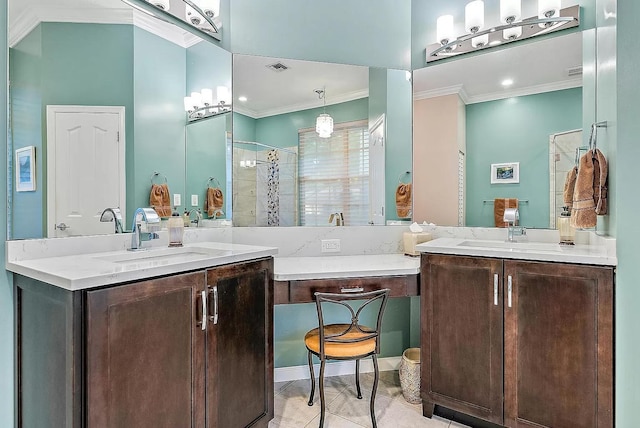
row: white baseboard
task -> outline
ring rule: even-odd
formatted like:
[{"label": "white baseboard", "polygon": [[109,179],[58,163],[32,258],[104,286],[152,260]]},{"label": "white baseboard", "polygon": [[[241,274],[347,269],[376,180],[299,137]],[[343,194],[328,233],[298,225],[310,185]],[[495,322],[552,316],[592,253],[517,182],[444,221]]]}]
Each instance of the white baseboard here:
[{"label": "white baseboard", "polygon": [[[303,365],[299,366],[295,366],[275,368],[274,373],[274,381],[279,382],[290,381],[310,378],[310,374],[308,365]],[[334,361],[326,363],[325,369],[325,377],[345,375],[355,373],[355,361]],[[378,361],[379,371],[383,371],[398,370],[402,356],[395,357],[379,358]],[[370,358],[361,361],[360,368],[361,373],[373,372],[373,364]],[[314,371],[317,377],[319,371],[319,364],[314,364]]]}]

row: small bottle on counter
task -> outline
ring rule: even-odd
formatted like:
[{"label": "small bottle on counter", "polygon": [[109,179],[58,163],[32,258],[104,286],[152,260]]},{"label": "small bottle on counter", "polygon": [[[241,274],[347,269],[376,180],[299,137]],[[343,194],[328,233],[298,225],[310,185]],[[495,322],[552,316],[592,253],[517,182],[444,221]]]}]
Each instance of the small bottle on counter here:
[{"label": "small bottle on counter", "polygon": [[183,246],[183,242],[184,224],[183,219],[175,208],[172,215],[169,219],[167,224],[169,237],[169,247],[179,247]]},{"label": "small bottle on counter", "polygon": [[182,216],[183,222],[184,227],[189,227],[190,225],[190,216],[186,208],[185,208],[184,212]]},{"label": "small bottle on counter", "polygon": [[560,215],[557,220],[557,228],[560,234],[560,244],[569,245],[574,245],[575,232],[575,228],[571,224],[571,213],[568,206],[564,206],[563,211]]}]

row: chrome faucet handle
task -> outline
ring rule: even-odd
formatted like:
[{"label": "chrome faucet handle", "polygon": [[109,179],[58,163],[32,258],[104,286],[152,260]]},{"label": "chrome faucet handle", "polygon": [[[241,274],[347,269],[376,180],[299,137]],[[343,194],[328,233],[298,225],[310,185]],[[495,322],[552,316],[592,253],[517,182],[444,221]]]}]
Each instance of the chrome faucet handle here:
[{"label": "chrome faucet handle", "polygon": [[508,224],[514,225],[514,226],[518,224],[519,216],[519,212],[517,208],[505,208],[503,216],[503,221]]},{"label": "chrome faucet handle", "polygon": [[121,212],[119,208],[106,208],[102,213],[99,220],[101,222],[107,222],[114,221],[115,225],[115,233],[124,233],[122,222],[122,217]]},{"label": "chrome faucet handle", "polygon": [[141,233],[140,223],[143,222],[147,225],[151,224],[158,225],[160,224],[160,218],[153,208],[137,208],[134,213],[132,224],[132,238],[130,251],[137,251],[147,249],[142,247],[142,242],[154,239],[158,239],[159,235],[154,232]]}]

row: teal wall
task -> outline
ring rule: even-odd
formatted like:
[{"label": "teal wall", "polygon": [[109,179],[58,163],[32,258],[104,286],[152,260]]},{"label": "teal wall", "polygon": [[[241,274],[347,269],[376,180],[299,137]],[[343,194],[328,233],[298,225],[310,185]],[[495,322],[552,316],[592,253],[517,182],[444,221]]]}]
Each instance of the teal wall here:
[{"label": "teal wall", "polygon": [[327,0],[320,2],[281,0],[272,0],[267,2],[251,0],[233,0],[230,26],[232,30],[231,51],[237,53],[363,65],[390,68],[409,69],[411,34],[409,23],[411,19],[411,0]]},{"label": "teal wall", "polygon": [[412,98],[411,83],[406,78],[406,72],[402,70],[387,70],[387,100],[386,123],[387,144],[385,154],[385,192],[386,220],[398,219],[395,207],[395,192],[398,185],[398,179],[401,175],[405,183],[412,178],[403,173],[412,170]]},{"label": "teal wall", "polygon": [[[185,183],[185,130],[186,118],[183,99],[186,93],[186,50],[134,26],[134,61],[133,65],[135,134],[133,140],[133,158],[126,159],[134,171],[128,169],[127,186],[133,185],[133,192],[127,192],[127,215],[124,219],[129,219],[136,207],[149,205],[150,179],[155,170],[164,178],[166,176],[169,188],[171,194],[178,193],[182,195],[182,205],[178,207],[180,213],[187,202],[184,195]],[[130,140],[127,147],[131,147]]]},{"label": "teal wall", "polygon": [[39,25],[10,52],[10,74],[13,78],[11,90],[12,102],[12,151],[19,148],[32,145],[36,147],[36,172],[36,191],[15,193],[15,186],[12,186],[12,236],[18,238],[43,237],[44,220],[43,215],[44,199],[43,192],[44,186],[43,161],[44,157],[43,144],[43,133],[44,113],[42,97],[42,26]]},{"label": "teal wall", "polygon": [[14,193],[13,238],[25,238],[42,237],[45,229],[46,190],[46,105],[90,105],[125,106],[127,135],[133,135],[133,77],[131,72],[133,55],[133,27],[129,25],[108,25],[53,23],[42,23],[26,38],[11,50],[11,73],[16,82],[16,90],[13,94],[12,106],[16,119],[13,123],[14,145],[18,147],[32,145],[36,146],[36,192]]},{"label": "teal wall", "polygon": [[235,112],[233,112],[233,137],[234,141],[248,141],[253,142],[257,141],[256,138],[256,124],[257,120],[248,116]]},{"label": "teal wall", "polygon": [[[0,401],[0,427],[10,427],[14,426],[14,343],[14,334],[13,287],[11,274],[5,270],[5,247],[3,244],[0,249],[0,294],[0,397],[4,397]],[[6,101],[7,97],[8,80],[7,69],[8,48],[7,37],[7,1],[2,1],[0,6],[0,65],[0,94],[0,140],[9,142],[7,125],[8,114]],[[0,179],[0,199],[7,202],[7,175]],[[0,164],[7,165],[7,150],[0,150]],[[7,224],[7,209],[0,210],[0,224]],[[7,228],[2,227],[0,231],[0,241],[5,241],[7,237]],[[7,174],[12,172],[7,170]]]},{"label": "teal wall", "polygon": [[[640,202],[637,197],[637,181],[632,177],[637,168],[637,161],[640,157],[640,146],[637,139],[640,134],[640,106],[637,102],[640,98],[640,85],[638,79],[638,71],[640,67],[640,52],[637,48],[637,23],[640,18],[640,2],[620,1],[617,6],[617,30],[615,34],[617,38],[617,84],[615,88],[605,88],[617,94],[617,121],[610,122],[610,127],[617,129],[617,145],[615,159],[610,159],[615,165],[612,178],[616,181],[616,199],[613,208],[617,213],[616,223],[618,264],[616,280],[616,331],[615,367],[616,397],[616,427],[636,427],[638,419],[638,405],[640,401],[640,370],[638,366],[640,359],[640,344],[637,327],[640,323],[640,288],[638,282],[640,271],[638,242],[640,241],[640,223],[638,217]],[[606,121],[612,112],[602,110],[600,118]]]},{"label": "teal wall", "polygon": [[[223,192],[225,191],[226,175],[226,131],[227,115],[219,115],[188,124],[186,128],[186,163],[188,173],[186,179],[186,199],[184,203],[191,209],[191,195],[196,194],[199,199],[199,206],[204,217],[208,217],[204,206],[206,199],[206,190],[209,177],[217,178]],[[223,194],[224,200],[231,195]],[[217,183],[211,183],[212,187]]]},{"label": "teal wall", "polygon": [[[464,14],[465,6],[470,0],[411,0],[411,69],[418,69],[426,66],[426,47],[436,42],[436,21],[439,16],[447,14],[453,15],[456,34],[465,34],[464,25]],[[581,5],[581,20],[580,27],[563,31],[562,33],[578,31],[593,28],[596,23],[596,0],[577,0],[569,2],[562,2],[563,6]],[[484,0],[485,8],[485,21],[487,26],[493,26],[498,25],[499,15],[499,0]],[[522,6],[522,18],[537,16],[537,1],[523,1]],[[517,43],[528,43],[526,42],[513,42]]]},{"label": "teal wall", "polygon": [[[492,200],[496,198],[515,198],[529,200],[529,204],[521,204],[519,208],[521,225],[534,228],[548,228],[550,207],[549,188],[549,136],[555,133],[582,128],[582,101],[581,88],[570,89],[466,105],[467,164],[466,183],[466,226],[494,227],[493,204],[484,204],[482,200]],[[516,184],[490,184],[490,164],[520,162],[520,182]]]}]

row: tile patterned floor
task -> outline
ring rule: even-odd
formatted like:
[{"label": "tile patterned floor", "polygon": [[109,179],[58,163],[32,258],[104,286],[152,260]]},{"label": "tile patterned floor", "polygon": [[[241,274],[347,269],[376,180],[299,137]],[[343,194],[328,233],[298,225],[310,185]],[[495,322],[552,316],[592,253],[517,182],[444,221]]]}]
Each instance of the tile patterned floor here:
[{"label": "tile patterned floor", "polygon": [[[325,391],[326,405],[325,428],[354,428],[371,427],[369,408],[369,401],[373,379],[373,373],[361,374],[362,401],[356,398],[355,375],[350,375],[325,378]],[[402,395],[399,379],[397,371],[381,372],[375,404],[377,424],[379,428],[462,428],[466,426],[435,416],[431,419],[422,417],[421,405],[413,405],[407,402]],[[275,383],[275,416],[268,428],[287,428],[318,427],[320,416],[320,405],[317,387],[313,406],[309,407],[307,403],[309,391],[310,380],[299,380],[287,382]]]}]

